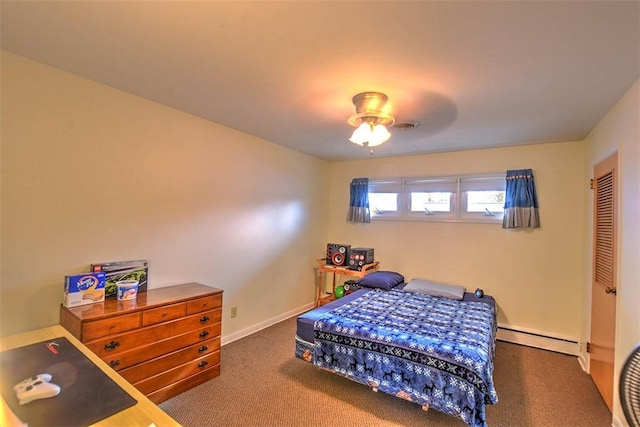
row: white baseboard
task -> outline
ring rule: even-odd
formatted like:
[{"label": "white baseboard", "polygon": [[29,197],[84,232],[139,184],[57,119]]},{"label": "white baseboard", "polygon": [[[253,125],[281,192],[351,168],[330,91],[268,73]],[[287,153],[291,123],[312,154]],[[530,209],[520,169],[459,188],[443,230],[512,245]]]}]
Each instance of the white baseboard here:
[{"label": "white baseboard", "polygon": [[315,303],[310,303],[300,307],[289,311],[246,328],[228,335],[222,335],[221,340],[221,345],[223,346],[237,340],[245,337],[266,328],[297,315],[307,311],[315,307]]},{"label": "white baseboard", "polygon": [[580,353],[578,356],[578,360],[580,364],[582,369],[586,372],[589,373],[589,355],[583,351],[580,351]]},{"label": "white baseboard", "polygon": [[570,337],[565,337],[544,332],[508,325],[499,324],[496,338],[499,340],[528,346],[557,352],[576,356],[580,356],[580,346],[578,340]]}]

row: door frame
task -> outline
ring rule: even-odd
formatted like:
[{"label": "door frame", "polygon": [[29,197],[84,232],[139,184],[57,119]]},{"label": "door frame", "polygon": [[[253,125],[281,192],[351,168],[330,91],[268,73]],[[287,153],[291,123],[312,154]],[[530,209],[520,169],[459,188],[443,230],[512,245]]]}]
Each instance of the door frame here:
[{"label": "door frame", "polygon": [[[615,398],[615,341],[616,321],[616,297],[618,282],[618,269],[619,215],[618,204],[619,196],[618,151],[597,162],[593,167],[593,175],[592,184],[593,196],[591,205],[592,209],[591,225],[592,229],[591,242],[591,279],[589,283],[590,300],[589,329],[588,341],[592,347],[589,356],[589,373],[610,410],[613,411],[613,402]],[[597,205],[598,199],[596,195],[598,178],[606,176],[610,171],[612,175],[612,229],[611,236],[612,240],[611,253],[611,287],[605,285],[603,291],[608,299],[611,290],[613,290],[611,298],[614,298],[612,312],[608,317],[613,324],[606,325],[612,329],[611,346],[611,377],[610,390],[607,389],[610,384],[606,384],[607,396],[603,394],[602,386],[592,374],[593,364],[594,359],[592,353],[597,350],[602,354],[602,348],[593,344],[594,339],[594,293],[598,287],[603,287],[596,282],[596,272],[597,264],[596,260],[597,218]]]}]

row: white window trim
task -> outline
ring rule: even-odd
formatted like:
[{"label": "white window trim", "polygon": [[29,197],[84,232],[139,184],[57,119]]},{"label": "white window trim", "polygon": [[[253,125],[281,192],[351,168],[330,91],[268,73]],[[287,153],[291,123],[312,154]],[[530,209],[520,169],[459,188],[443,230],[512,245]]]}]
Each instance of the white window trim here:
[{"label": "white window trim", "polygon": [[[426,177],[369,179],[369,192],[394,192],[398,194],[398,211],[385,211],[381,214],[377,214],[371,209],[371,221],[403,221],[426,222],[453,222],[502,224],[503,212],[492,215],[477,212],[466,212],[465,208],[467,195],[463,188],[471,187],[477,189],[482,188],[484,180],[492,190],[498,184],[500,190],[505,188],[505,172],[499,173]],[[411,189],[419,188],[423,183],[425,189],[430,187],[437,188],[437,182],[443,183],[452,192],[451,201],[452,212],[434,212],[429,214],[410,211],[410,197]]]}]

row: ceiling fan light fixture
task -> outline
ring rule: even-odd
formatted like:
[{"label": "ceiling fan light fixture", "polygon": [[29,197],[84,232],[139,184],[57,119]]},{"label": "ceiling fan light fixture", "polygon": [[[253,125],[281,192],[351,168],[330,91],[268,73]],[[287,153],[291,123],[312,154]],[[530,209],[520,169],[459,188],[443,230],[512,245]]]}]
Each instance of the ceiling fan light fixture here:
[{"label": "ceiling fan light fixture", "polygon": [[369,135],[372,131],[371,130],[371,124],[362,122],[362,124],[355,129],[350,139],[349,140],[354,143],[362,146],[368,141]]},{"label": "ceiling fan light fixture", "polygon": [[374,147],[382,144],[390,138],[391,134],[384,125],[371,122],[364,122],[355,130],[349,140],[354,143],[363,146],[370,147]]},{"label": "ceiling fan light fixture", "polygon": [[391,135],[387,129],[395,123],[395,118],[390,114],[384,110],[388,98],[385,94],[377,92],[364,92],[354,96],[352,101],[356,109],[356,114],[350,117],[348,123],[356,128],[349,140],[354,143],[363,146],[372,147],[380,145],[387,141]]},{"label": "ceiling fan light fixture", "polygon": [[379,145],[387,141],[391,137],[391,133],[388,131],[387,127],[381,124],[377,124],[373,129],[373,131],[370,137],[369,146],[374,145]]}]

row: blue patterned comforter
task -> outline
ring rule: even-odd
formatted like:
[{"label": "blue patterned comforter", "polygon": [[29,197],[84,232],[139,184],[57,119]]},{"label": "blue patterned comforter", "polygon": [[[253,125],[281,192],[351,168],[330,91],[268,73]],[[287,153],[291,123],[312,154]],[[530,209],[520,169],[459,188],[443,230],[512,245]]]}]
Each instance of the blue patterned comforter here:
[{"label": "blue patterned comforter", "polygon": [[400,290],[382,291],[377,289],[325,314],[315,322],[314,337],[313,364],[379,390],[458,417],[470,426],[486,426],[485,405],[498,403],[492,377],[496,328],[495,310],[493,306],[480,302],[463,302]]}]

